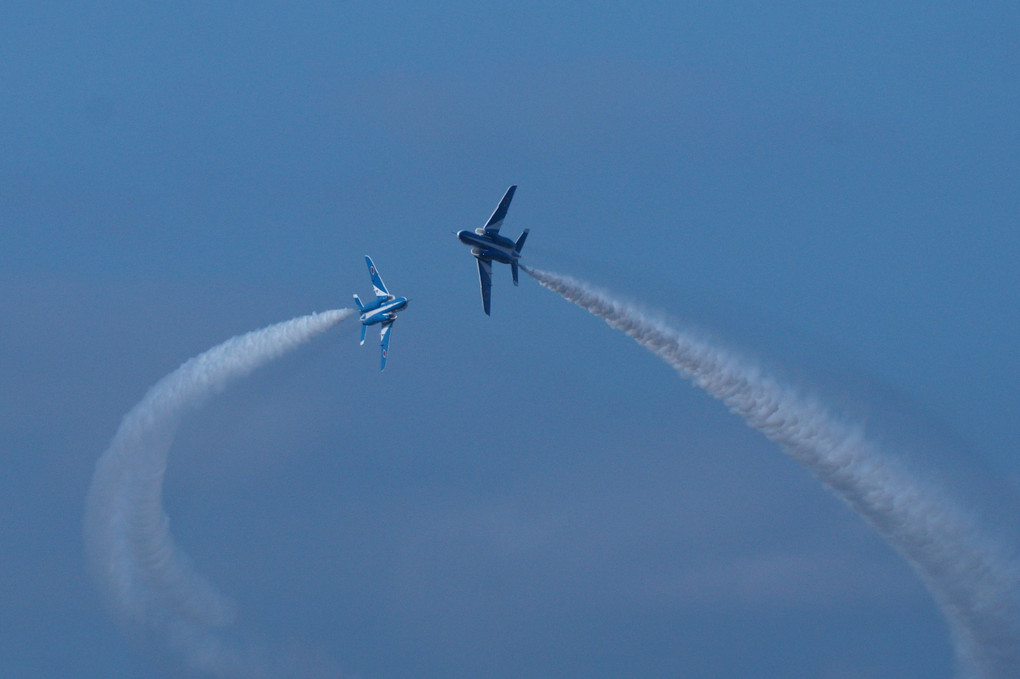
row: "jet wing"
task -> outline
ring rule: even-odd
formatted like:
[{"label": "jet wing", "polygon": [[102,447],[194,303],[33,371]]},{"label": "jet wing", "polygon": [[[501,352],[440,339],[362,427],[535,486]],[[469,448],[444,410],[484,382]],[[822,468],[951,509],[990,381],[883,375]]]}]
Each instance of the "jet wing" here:
[{"label": "jet wing", "polygon": [[499,204],[483,228],[484,233],[491,235],[498,234],[505,218],[511,201],[517,187],[516,185],[511,185],[502,198]]},{"label": "jet wing", "polygon": [[373,285],[374,291],[377,298],[388,298],[389,294],[387,289],[380,276],[371,258],[366,255],[365,258]]},{"label": "jet wing", "polygon": [[392,326],[392,321],[387,323],[382,323],[380,330],[381,358],[381,363],[380,370],[384,370],[386,363],[390,333]]},{"label": "jet wing", "polygon": [[480,284],[481,294],[484,311],[487,315],[490,315],[491,272],[492,268],[491,260],[478,257],[477,261]]}]

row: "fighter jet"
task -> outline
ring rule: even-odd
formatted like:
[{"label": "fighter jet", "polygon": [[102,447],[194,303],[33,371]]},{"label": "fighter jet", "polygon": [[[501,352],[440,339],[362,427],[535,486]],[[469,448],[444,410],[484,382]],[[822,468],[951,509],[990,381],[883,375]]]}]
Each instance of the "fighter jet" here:
[{"label": "fighter jet", "polygon": [[517,187],[513,184],[507,190],[497,207],[484,226],[474,231],[464,230],[457,232],[457,236],[462,243],[471,246],[471,253],[477,261],[483,307],[486,315],[490,315],[490,301],[492,261],[510,264],[514,285],[518,285],[519,256],[530,229],[525,229],[516,242],[498,234],[507,213],[508,208]]},{"label": "fighter jet", "polygon": [[361,346],[365,343],[366,332],[369,325],[381,324],[380,331],[381,359],[380,371],[385,368],[391,327],[397,316],[396,312],[407,307],[409,299],[402,297],[397,297],[389,293],[380,276],[371,258],[366,255],[365,259],[372,282],[375,294],[375,300],[366,304],[362,302],[357,294],[352,295],[361,312],[360,319],[362,324],[361,331]]}]

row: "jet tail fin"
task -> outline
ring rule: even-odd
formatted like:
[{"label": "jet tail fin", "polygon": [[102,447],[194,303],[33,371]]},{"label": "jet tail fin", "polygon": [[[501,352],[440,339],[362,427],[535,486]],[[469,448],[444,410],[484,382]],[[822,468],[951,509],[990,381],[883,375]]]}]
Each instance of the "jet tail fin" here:
[{"label": "jet tail fin", "polygon": [[526,239],[529,233],[530,229],[525,229],[517,240],[515,246],[515,253],[520,254]]},{"label": "jet tail fin", "polygon": [[515,257],[511,262],[511,268],[513,280],[515,286],[519,285],[519,266],[516,257],[519,256],[530,230],[525,228],[524,230],[515,243],[515,248],[514,253]]}]

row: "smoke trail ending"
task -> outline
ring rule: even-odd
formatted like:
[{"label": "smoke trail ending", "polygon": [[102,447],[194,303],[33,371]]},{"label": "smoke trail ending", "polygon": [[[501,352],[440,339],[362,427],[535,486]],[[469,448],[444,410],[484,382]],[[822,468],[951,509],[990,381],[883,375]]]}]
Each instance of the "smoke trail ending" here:
[{"label": "smoke trail ending", "polygon": [[162,488],[168,453],[180,419],[237,380],[320,335],[354,313],[352,309],[340,309],[300,317],[237,336],[189,360],[155,384],[125,416],[107,450],[99,458],[87,498],[84,525],[86,555],[94,577],[110,610],[129,635],[144,643],[162,647],[190,670],[221,678],[277,676],[276,664],[259,649],[241,647],[226,640],[223,632],[234,622],[234,605],[194,569],[187,555],[175,544],[162,503]]},{"label": "smoke trail ending", "polygon": [[911,472],[902,462],[867,437],[862,427],[839,417],[816,398],[778,380],[757,363],[701,335],[648,318],[634,306],[575,279],[527,267],[521,267],[540,284],[630,336],[782,448],[864,518],[911,564],[942,610],[949,624],[959,676],[966,679],[1010,679],[1020,676],[1020,563],[1016,535],[1005,535],[981,525],[975,512],[929,478]]}]

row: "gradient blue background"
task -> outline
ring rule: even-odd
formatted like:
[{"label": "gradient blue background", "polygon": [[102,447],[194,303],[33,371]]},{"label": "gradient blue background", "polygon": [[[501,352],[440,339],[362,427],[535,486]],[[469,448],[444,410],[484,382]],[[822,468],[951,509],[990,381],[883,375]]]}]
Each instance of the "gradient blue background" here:
[{"label": "gradient blue background", "polygon": [[372,254],[390,289],[413,300],[393,331],[389,367],[379,375],[377,346],[359,347],[353,321],[220,397],[183,426],[172,454],[164,498],[176,536],[202,571],[240,604],[240,632],[365,677],[780,677],[942,679],[952,676],[951,651],[943,618],[904,562],[858,518],[770,444],[632,342],[526,279],[514,290],[506,266],[495,269],[492,318],[482,315],[474,263],[450,231],[480,226],[510,183],[520,184],[505,227],[509,236],[531,227],[525,262],[576,275],[718,328],[749,351],[767,354],[872,420],[896,422],[924,466],[986,471],[1018,487],[1020,337],[1020,10],[1015,2],[697,3],[372,3],[14,3],[0,9],[0,669],[4,677],[176,677],[173,667],[127,641],[107,614],[84,569],[80,518],[93,467],[124,414],[153,383],[187,358],[235,334],[308,312],[341,306],[371,291],[361,256]]}]

